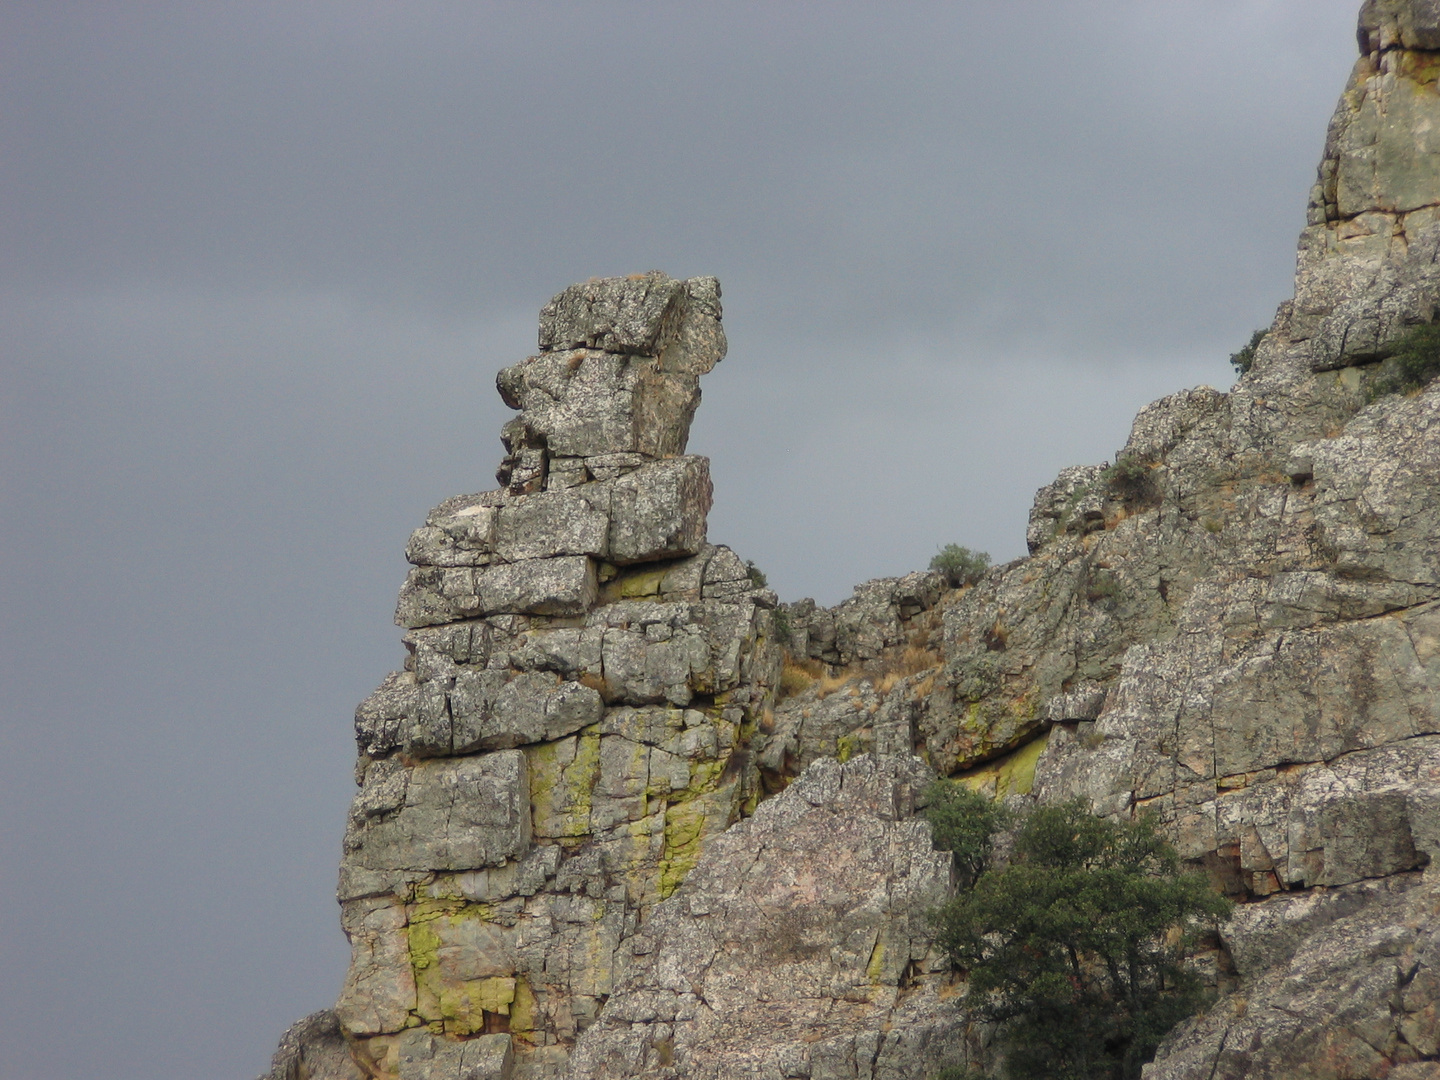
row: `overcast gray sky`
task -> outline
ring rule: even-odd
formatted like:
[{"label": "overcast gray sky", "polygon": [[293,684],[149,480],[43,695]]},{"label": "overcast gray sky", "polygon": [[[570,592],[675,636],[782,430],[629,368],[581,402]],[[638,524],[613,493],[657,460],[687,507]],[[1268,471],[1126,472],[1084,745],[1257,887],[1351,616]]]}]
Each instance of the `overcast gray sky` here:
[{"label": "overcast gray sky", "polygon": [[1227,359],[1289,294],[1295,242],[1328,117],[1353,59],[1356,0],[1010,0],[1003,3],[778,3],[68,2],[0,3],[0,731],[0,1080],[247,1080],[263,1069],[285,1024],[334,1000],[348,958],[332,896],[353,753],[352,708],[402,657],[391,614],[407,534],[442,497],[492,487],[504,414],[492,375],[533,351],[537,308],[570,281],[653,269],[721,277],[731,355],[708,378],[690,449],[711,456],[717,491],[709,534],[762,566],[783,597],[838,602],[855,582],[921,567],[947,541],[1018,557],[1032,491],[1065,465],[1110,458],[1140,405],[1173,389],[1231,381]]}]

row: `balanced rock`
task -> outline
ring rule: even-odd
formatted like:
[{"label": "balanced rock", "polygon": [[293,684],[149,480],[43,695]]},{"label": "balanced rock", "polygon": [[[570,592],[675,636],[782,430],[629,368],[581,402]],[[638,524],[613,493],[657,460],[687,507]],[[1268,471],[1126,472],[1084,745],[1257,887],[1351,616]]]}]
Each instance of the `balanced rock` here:
[{"label": "balanced rock", "polygon": [[731,551],[706,542],[711,491],[707,459],[683,455],[702,375],[725,353],[717,282],[650,275],[590,282],[564,291],[541,313],[541,354],[499,375],[501,394],[522,413],[505,431],[504,489],[450,499],[432,511],[406,547],[412,568],[396,608],[409,656],[356,711],[359,785],[345,837],[339,893],[353,960],[333,1017],[364,1075],[402,1080],[471,1080],[559,1075],[577,1034],[593,1022],[614,986],[617,956],[660,901],[676,889],[711,841],[754,804],[760,784],[750,745],[771,697],[778,661],[772,623],[775,601]]},{"label": "balanced rock", "polygon": [[505,427],[503,437],[508,452],[497,477],[511,494],[571,487],[627,472],[647,459],[668,457],[683,453],[700,395],[698,379],[723,358],[727,346],[721,324],[720,289],[714,277],[676,281],[656,272],[627,278],[602,279],[570,287],[550,302],[541,313],[540,354],[501,372],[496,382],[504,402],[522,414]]}]

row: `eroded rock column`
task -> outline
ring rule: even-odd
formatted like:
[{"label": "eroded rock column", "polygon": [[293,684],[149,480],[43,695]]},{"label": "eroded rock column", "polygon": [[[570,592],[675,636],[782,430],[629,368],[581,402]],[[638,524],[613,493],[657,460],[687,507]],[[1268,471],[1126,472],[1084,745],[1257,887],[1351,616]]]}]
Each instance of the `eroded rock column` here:
[{"label": "eroded rock column", "polygon": [[412,568],[396,607],[409,656],[356,713],[359,788],[347,827],[339,893],[354,959],[335,1013],[357,1059],[372,1075],[403,1080],[558,1075],[576,1036],[595,1018],[613,989],[615,954],[687,875],[708,843],[753,806],[758,787],[749,747],[778,669],[771,614],[775,602],[729,549],[706,543],[711,491],[707,459],[684,454],[701,378],[725,353],[717,282],[651,274],[573,285],[542,310],[539,354],[500,373],[499,391],[518,416],[505,427],[500,490],[450,499],[433,510],[406,548]]}]

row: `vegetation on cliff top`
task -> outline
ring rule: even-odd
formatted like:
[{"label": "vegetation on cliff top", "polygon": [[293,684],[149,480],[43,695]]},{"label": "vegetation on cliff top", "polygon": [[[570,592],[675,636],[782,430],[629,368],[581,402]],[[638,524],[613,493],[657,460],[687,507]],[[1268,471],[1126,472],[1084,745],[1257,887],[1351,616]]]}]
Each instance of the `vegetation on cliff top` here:
[{"label": "vegetation on cliff top", "polygon": [[932,559],[929,565],[930,570],[942,573],[952,587],[973,584],[982,576],[991,563],[991,558],[987,552],[973,551],[967,547],[952,543],[944,546]]}]

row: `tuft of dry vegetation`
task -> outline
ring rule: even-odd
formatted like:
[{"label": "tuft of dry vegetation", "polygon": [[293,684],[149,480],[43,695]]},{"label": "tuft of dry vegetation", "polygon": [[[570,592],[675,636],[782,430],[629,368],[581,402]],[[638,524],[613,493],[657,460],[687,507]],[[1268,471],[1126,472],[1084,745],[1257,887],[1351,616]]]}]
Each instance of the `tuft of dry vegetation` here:
[{"label": "tuft of dry vegetation", "polygon": [[815,684],[825,673],[824,665],[813,659],[798,659],[786,649],[783,656],[777,697],[781,700],[802,694]]},{"label": "tuft of dry vegetation", "polygon": [[915,700],[921,700],[928,696],[933,690],[939,670],[938,667],[925,678],[916,684],[912,689],[912,693]]},{"label": "tuft of dry vegetation", "polygon": [[817,697],[824,698],[835,692],[848,687],[852,687],[862,676],[858,673],[843,669],[833,671],[827,669],[818,682]]},{"label": "tuft of dry vegetation", "polygon": [[873,682],[875,690],[882,695],[887,694],[899,681],[938,667],[941,661],[939,654],[918,644],[907,645],[896,657],[889,658],[884,671]]},{"label": "tuft of dry vegetation", "polygon": [[584,672],[577,678],[579,683],[598,692],[608,702],[613,695],[610,687],[602,676],[592,672]]}]

